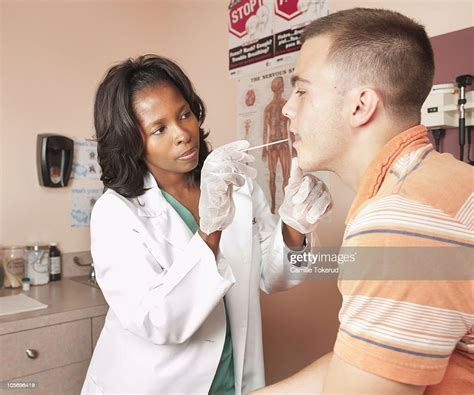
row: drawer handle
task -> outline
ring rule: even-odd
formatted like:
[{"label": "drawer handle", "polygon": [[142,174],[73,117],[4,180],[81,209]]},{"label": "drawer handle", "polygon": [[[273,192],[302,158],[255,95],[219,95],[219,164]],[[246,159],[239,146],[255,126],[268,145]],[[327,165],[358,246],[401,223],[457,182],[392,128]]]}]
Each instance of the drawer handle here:
[{"label": "drawer handle", "polygon": [[39,354],[37,350],[32,349],[28,349],[27,348],[26,353],[28,357],[28,358],[32,359],[36,359],[38,355]]}]

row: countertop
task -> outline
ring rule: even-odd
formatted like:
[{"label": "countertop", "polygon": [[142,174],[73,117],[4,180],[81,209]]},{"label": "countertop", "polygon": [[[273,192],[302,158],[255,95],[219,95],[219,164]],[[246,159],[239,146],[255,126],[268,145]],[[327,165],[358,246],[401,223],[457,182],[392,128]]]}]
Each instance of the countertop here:
[{"label": "countertop", "polygon": [[21,288],[11,289],[0,289],[0,297],[22,293],[43,303],[48,305],[48,308],[28,312],[6,315],[0,317],[0,335],[46,326],[87,318],[104,315],[108,311],[108,306],[100,290],[94,287],[71,280],[68,278],[62,278],[61,280],[38,286],[31,286],[29,291],[22,291]]}]

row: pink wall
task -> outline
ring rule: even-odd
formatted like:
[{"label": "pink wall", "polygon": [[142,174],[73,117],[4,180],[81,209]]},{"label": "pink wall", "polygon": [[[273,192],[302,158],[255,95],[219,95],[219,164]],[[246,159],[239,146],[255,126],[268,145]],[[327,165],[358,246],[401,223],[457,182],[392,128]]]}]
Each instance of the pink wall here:
[{"label": "pink wall", "polygon": [[72,137],[89,137],[93,136],[92,108],[95,89],[106,70],[115,62],[144,53],[160,53],[177,60],[189,74],[209,108],[209,115],[205,126],[211,130],[211,140],[216,146],[235,138],[234,83],[227,78],[226,5],[224,1],[211,2],[209,7],[202,8],[203,3],[177,0],[145,1],[71,1],[1,0],[2,57],[1,94],[3,99],[1,132],[0,181],[2,203],[0,214],[0,244],[6,245],[58,241],[63,252],[89,250],[89,228],[71,228],[69,217],[71,187],[99,187],[101,183],[73,180],[69,187],[58,190],[40,187],[37,180],[35,158],[35,143],[37,133],[57,133]]},{"label": "pink wall", "polygon": [[[3,140],[3,130],[4,132],[3,123],[3,78],[0,77],[0,246],[1,246],[3,239],[3,224],[4,220],[3,218],[4,206],[3,202],[4,198],[4,188],[3,184],[4,174],[4,167],[2,158],[3,156],[3,149],[4,145]],[[3,42],[3,29],[1,28],[2,24],[3,16],[3,7],[0,6],[0,75],[1,77],[3,74],[3,45],[1,45]]]}]

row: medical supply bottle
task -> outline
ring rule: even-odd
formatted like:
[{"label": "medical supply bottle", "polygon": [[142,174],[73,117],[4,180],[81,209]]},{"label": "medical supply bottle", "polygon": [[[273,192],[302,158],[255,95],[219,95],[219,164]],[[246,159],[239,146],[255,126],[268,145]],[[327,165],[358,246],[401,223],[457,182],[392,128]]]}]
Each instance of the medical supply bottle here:
[{"label": "medical supply bottle", "polygon": [[43,285],[49,282],[50,275],[50,271],[49,266],[50,266],[49,257],[49,246],[47,245],[34,244],[26,247],[27,263],[27,270],[26,277],[30,277],[30,285]]},{"label": "medical supply bottle", "polygon": [[60,251],[57,247],[57,243],[50,243],[49,248],[50,270],[50,281],[54,281],[62,279],[61,278],[61,255]]}]

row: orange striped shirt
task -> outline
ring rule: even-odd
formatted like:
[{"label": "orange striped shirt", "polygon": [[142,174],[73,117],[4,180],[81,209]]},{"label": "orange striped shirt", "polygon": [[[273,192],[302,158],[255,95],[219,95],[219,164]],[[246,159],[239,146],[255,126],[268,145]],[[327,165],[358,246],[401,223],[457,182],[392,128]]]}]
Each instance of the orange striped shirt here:
[{"label": "orange striped shirt", "polygon": [[[471,270],[466,278],[451,280],[417,280],[357,279],[347,280],[340,278],[338,285],[343,297],[343,304],[339,314],[340,326],[334,352],[345,361],[361,369],[398,382],[427,386],[426,394],[451,394],[472,393],[474,386],[474,322],[473,279]],[[427,247],[463,248],[474,253],[474,173],[472,167],[455,159],[449,154],[441,154],[435,151],[429,142],[426,127],[419,125],[402,133],[387,143],[367,169],[347,219],[343,247],[382,247],[386,248]]]}]

